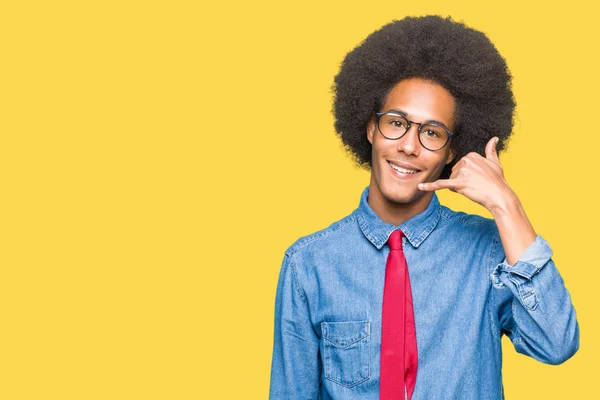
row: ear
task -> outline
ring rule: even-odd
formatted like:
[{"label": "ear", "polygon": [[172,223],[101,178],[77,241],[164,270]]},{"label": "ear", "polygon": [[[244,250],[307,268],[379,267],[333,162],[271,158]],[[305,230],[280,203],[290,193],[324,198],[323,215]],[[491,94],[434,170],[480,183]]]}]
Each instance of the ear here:
[{"label": "ear", "polygon": [[452,162],[456,154],[456,152],[451,148],[450,147],[446,158],[446,165]]},{"label": "ear", "polygon": [[370,143],[373,144],[375,129],[375,120],[371,117],[368,122],[367,125],[367,137]]}]

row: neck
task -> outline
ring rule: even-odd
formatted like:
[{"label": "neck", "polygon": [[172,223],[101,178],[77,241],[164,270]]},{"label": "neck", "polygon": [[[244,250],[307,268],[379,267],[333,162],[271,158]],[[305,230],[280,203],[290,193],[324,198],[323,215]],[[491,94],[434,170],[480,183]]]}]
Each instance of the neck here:
[{"label": "neck", "polygon": [[379,190],[374,187],[375,184],[372,180],[368,198],[368,204],[379,217],[385,222],[397,226],[422,212],[427,208],[431,201],[433,196],[433,192],[426,192],[423,196],[411,201],[404,203],[398,203],[390,200],[383,195]]}]

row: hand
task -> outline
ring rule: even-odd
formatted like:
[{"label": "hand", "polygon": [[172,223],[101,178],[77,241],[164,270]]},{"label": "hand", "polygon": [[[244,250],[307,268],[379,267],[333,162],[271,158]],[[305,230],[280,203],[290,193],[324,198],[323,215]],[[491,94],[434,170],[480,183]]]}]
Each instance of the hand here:
[{"label": "hand", "polygon": [[423,183],[418,185],[419,189],[426,191],[432,191],[447,188],[454,192],[458,192],[473,201],[481,205],[490,211],[497,207],[503,206],[507,199],[515,195],[504,178],[503,169],[499,161],[496,148],[499,138],[493,137],[487,144],[485,150],[486,158],[474,152],[469,153],[456,163],[452,169],[451,175],[449,179],[442,179],[429,183]]}]

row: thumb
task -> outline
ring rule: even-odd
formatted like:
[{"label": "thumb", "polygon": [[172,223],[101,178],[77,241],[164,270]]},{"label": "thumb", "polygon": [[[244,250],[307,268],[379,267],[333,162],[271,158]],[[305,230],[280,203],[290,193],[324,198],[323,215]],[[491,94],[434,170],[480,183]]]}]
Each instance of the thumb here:
[{"label": "thumb", "polygon": [[486,158],[494,161],[499,162],[498,155],[496,149],[497,144],[499,140],[499,138],[497,137],[493,137],[487,144],[485,150]]}]

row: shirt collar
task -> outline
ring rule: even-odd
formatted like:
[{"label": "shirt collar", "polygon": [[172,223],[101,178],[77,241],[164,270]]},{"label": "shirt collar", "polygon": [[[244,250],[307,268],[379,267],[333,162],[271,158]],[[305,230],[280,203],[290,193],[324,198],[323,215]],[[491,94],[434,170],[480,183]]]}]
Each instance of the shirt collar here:
[{"label": "shirt collar", "polygon": [[436,226],[441,216],[441,207],[436,193],[434,191],[431,201],[424,211],[405,221],[398,226],[384,222],[373,210],[368,203],[368,197],[370,186],[367,186],[362,193],[359,206],[355,211],[359,225],[363,233],[368,240],[379,249],[383,247],[394,230],[399,229],[403,231],[407,239],[413,247],[418,248],[421,243],[426,239]]}]

